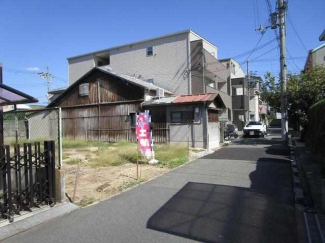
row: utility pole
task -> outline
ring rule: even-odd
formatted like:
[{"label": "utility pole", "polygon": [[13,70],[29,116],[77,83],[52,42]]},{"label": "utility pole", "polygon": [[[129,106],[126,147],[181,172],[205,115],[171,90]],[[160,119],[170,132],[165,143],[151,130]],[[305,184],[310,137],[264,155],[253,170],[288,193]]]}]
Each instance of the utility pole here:
[{"label": "utility pole", "polygon": [[45,79],[46,80],[47,88],[47,98],[49,101],[49,94],[50,88],[50,84],[54,77],[54,76],[49,73],[49,68],[50,67],[46,66],[46,72],[42,72],[38,73],[38,74],[41,79]]},{"label": "utility pole", "polygon": [[[249,115],[249,110],[250,106],[249,101],[250,98],[249,97],[250,93],[249,95],[249,84],[250,80],[249,69],[249,60],[246,61],[247,67],[246,81],[248,100],[248,110],[247,114],[248,114],[247,120],[249,121],[250,120]],[[245,102],[245,84],[243,87],[243,96],[244,112],[245,121],[246,123],[246,119]]]},{"label": "utility pole", "polygon": [[282,141],[286,143],[288,134],[287,135],[288,129],[287,113],[286,108],[286,77],[287,71],[286,56],[285,38],[286,36],[285,15],[287,7],[287,4],[285,0],[278,0],[279,21],[280,35],[280,65],[281,97],[281,129]]}]

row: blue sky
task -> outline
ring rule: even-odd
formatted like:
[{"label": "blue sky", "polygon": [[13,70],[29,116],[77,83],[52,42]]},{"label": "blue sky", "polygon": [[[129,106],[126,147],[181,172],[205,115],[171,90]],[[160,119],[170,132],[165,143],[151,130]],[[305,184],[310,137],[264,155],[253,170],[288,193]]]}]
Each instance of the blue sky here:
[{"label": "blue sky", "polygon": [[[4,83],[14,87],[38,98],[42,104],[46,104],[46,83],[31,71],[43,70],[48,65],[51,73],[57,77],[52,83],[52,88],[67,85],[67,57],[174,32],[190,28],[219,47],[219,58],[233,57],[254,48],[261,35],[255,31],[255,26],[259,23],[264,24],[268,18],[266,1],[262,0],[160,0],[140,0],[136,1],[128,0],[111,1],[103,0],[32,0],[28,1],[8,0],[0,0],[0,61],[4,66]],[[290,0],[288,15],[306,48],[311,49],[323,44],[317,39],[325,27],[325,0]],[[294,31],[292,26],[288,21],[287,32],[287,42],[288,50],[294,61],[288,59],[288,71],[296,72],[303,67],[307,53]],[[276,47],[276,41],[261,50],[251,55],[250,60],[271,51],[257,59],[268,59],[268,61],[252,62],[250,69],[261,75],[268,70],[276,74],[279,70],[278,55],[277,49],[271,50]],[[261,44],[273,39],[275,35],[271,29],[264,34]],[[271,4],[275,7],[275,0],[270,0]],[[245,61],[245,56],[238,61]]]}]

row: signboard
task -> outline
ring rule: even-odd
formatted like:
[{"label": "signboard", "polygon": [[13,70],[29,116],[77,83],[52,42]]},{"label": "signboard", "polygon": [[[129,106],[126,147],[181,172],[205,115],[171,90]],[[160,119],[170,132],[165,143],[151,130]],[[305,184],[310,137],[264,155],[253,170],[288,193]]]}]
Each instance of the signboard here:
[{"label": "signboard", "polygon": [[260,105],[259,108],[259,113],[262,114],[267,114],[267,107],[264,105]]},{"label": "signboard", "polygon": [[223,117],[219,117],[219,122],[228,122],[229,121],[228,118]]},{"label": "signboard", "polygon": [[142,112],[137,114],[136,121],[136,133],[139,149],[140,147],[141,154],[147,158],[154,157],[153,145],[152,138],[152,133],[150,127],[151,118],[148,112]]}]

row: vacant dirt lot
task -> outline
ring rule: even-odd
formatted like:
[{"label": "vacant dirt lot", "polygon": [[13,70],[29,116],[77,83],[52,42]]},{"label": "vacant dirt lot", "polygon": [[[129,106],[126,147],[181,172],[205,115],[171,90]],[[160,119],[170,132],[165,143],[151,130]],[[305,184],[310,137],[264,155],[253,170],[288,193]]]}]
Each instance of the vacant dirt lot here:
[{"label": "vacant dirt lot", "polygon": [[194,150],[189,152],[186,147],[163,145],[157,145],[156,150],[156,158],[161,162],[157,165],[148,165],[145,160],[139,164],[139,178],[137,181],[136,150],[136,145],[128,143],[119,143],[121,144],[94,146],[91,143],[90,146],[83,144],[79,146],[69,146],[73,148],[64,148],[63,159],[63,168],[66,172],[66,193],[72,200],[73,196],[78,168],[78,163],[80,166],[79,175],[77,180],[76,193],[74,202],[82,207],[92,203],[109,197],[119,193],[140,183],[148,180],[167,172],[173,168],[177,167],[191,160],[206,154],[206,151]]}]

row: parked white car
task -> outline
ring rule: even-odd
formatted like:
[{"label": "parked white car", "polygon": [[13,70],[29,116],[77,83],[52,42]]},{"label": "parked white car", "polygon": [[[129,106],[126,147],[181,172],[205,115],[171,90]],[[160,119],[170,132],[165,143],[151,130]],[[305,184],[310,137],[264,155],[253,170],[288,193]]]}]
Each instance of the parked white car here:
[{"label": "parked white car", "polygon": [[249,136],[260,136],[264,137],[267,133],[266,129],[266,125],[264,125],[260,122],[255,121],[251,121],[244,127],[243,132],[244,137]]}]

